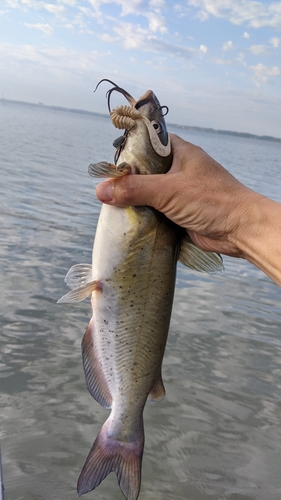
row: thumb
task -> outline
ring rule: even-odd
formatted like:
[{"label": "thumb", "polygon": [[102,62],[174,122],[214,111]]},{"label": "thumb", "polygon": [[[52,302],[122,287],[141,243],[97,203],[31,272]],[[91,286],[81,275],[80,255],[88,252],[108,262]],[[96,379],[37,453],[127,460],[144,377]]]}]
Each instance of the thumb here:
[{"label": "thumb", "polygon": [[96,191],[97,198],[102,202],[107,204],[121,206],[128,206],[132,205],[136,206],[145,205],[160,209],[160,202],[161,188],[160,186],[164,179],[165,175],[161,174],[155,175],[128,175],[121,178],[108,180],[101,183],[97,186]]}]

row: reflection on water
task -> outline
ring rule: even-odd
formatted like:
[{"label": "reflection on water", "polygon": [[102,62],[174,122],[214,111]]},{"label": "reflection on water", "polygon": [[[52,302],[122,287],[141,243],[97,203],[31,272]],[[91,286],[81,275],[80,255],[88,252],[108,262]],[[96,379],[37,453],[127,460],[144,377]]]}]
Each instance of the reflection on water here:
[{"label": "reflection on water", "polygon": [[[0,402],[0,437],[7,499],[55,500],[76,499],[76,480],[93,441],[108,413],[95,402],[86,391],[81,360],[80,343],[90,315],[89,301],[73,306],[56,304],[56,300],[65,292],[63,278],[70,266],[78,262],[90,262],[92,244],[99,208],[94,196],[95,182],[87,176],[87,164],[100,160],[112,160],[112,142],[116,134],[108,119],[13,105],[1,107],[0,140],[1,273]],[[281,496],[281,336],[280,289],[258,270],[244,261],[225,258],[225,273],[209,277],[179,267],[173,314],[163,370],[167,396],[159,405],[147,405],[145,412],[146,443],[143,464],[143,478],[140,500],[279,500]],[[181,131],[182,136],[202,146],[249,186],[280,201],[280,144],[192,132]],[[89,497],[99,500],[123,499],[112,473]]]}]

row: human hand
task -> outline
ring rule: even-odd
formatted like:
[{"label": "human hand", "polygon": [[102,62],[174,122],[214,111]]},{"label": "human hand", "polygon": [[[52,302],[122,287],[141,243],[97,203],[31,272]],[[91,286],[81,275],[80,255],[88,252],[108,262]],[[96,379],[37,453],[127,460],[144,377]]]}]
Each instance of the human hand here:
[{"label": "human hand", "polygon": [[134,205],[149,205],[164,213],[167,217],[180,226],[186,229],[193,242],[203,250],[216,252],[238,257],[244,256],[237,246],[236,237],[241,219],[244,215],[245,206],[250,199],[260,195],[252,191],[242,184],[218,163],[199,147],[185,141],[175,135],[171,135],[171,140],[173,155],[173,162],[170,171],[166,174],[148,175],[150,176],[133,175],[125,176],[119,179],[109,180],[98,185],[96,192],[100,201],[113,205],[123,206]]}]

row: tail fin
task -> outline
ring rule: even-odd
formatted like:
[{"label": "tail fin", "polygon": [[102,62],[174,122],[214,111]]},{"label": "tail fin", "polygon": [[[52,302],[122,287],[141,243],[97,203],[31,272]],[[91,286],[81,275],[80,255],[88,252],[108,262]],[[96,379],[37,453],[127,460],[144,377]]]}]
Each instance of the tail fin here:
[{"label": "tail fin", "polygon": [[106,421],[98,435],[86,460],[78,480],[77,491],[79,496],[95,489],[108,474],[113,471],[116,472],[120,489],[127,500],[137,500],[139,495],[141,479],[141,469],[144,441],[143,425],[141,425],[141,437],[137,441],[129,442],[119,441],[115,438],[107,435]]}]

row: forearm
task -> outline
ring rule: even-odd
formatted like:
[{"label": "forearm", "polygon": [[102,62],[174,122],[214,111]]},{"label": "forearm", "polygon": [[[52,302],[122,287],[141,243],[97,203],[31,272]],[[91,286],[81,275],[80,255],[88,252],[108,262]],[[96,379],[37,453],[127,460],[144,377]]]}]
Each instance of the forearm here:
[{"label": "forearm", "polygon": [[241,206],[240,211],[239,224],[235,235],[230,236],[229,240],[236,245],[241,252],[241,256],[259,268],[272,279],[281,286],[281,204],[256,193],[252,192],[249,196],[249,198],[245,204]]}]

